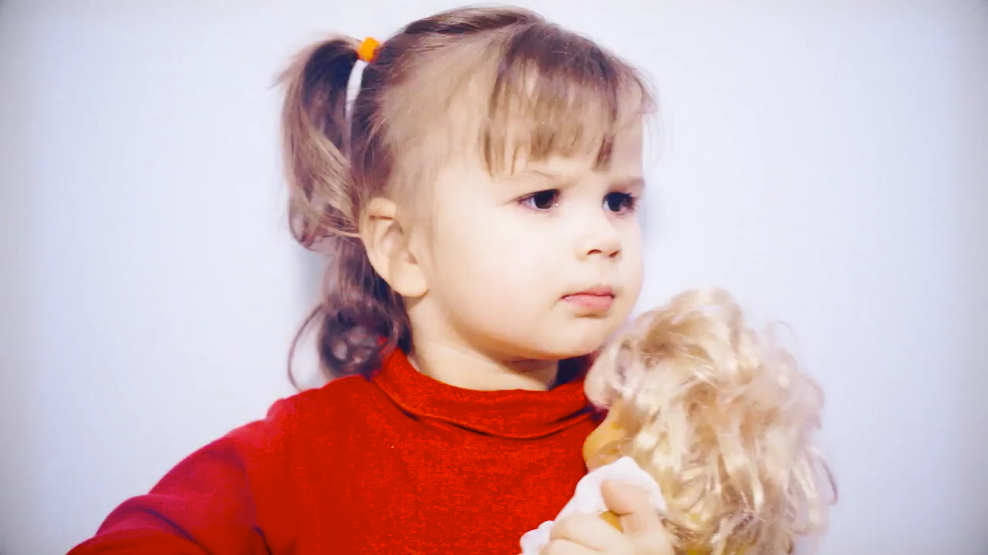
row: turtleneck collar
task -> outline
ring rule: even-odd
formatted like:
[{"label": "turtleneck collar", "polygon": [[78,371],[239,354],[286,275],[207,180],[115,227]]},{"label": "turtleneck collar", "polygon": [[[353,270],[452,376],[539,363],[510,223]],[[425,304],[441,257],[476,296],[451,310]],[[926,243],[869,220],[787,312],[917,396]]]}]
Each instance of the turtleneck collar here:
[{"label": "turtleneck collar", "polygon": [[401,408],[412,415],[445,421],[464,428],[491,435],[509,438],[525,439],[546,436],[591,418],[593,411],[584,393],[582,377],[577,377],[546,391],[509,390],[503,391],[479,391],[459,388],[437,381],[416,370],[402,351],[396,349],[385,361],[381,370],[371,379]]}]

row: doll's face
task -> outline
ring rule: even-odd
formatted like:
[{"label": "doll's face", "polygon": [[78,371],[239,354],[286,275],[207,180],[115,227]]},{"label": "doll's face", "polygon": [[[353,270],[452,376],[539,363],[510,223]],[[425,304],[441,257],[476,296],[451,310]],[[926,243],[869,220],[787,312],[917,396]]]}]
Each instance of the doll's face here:
[{"label": "doll's face", "polygon": [[614,461],[620,456],[617,448],[627,435],[626,431],[620,424],[617,416],[620,411],[620,403],[615,401],[602,424],[595,429],[588,437],[583,446],[583,456],[589,471]]}]

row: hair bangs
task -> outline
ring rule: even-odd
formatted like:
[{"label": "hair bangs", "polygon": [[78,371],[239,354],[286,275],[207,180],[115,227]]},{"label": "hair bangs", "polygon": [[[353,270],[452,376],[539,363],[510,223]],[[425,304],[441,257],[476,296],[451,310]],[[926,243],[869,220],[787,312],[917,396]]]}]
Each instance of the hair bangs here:
[{"label": "hair bangs", "polygon": [[543,161],[553,156],[572,157],[592,157],[597,168],[609,165],[614,137],[622,127],[634,123],[654,110],[654,100],[647,84],[634,68],[587,39],[548,24],[541,23],[527,26],[512,34],[501,46],[486,118],[480,129],[481,154],[489,172],[497,176],[512,175],[529,162]]}]

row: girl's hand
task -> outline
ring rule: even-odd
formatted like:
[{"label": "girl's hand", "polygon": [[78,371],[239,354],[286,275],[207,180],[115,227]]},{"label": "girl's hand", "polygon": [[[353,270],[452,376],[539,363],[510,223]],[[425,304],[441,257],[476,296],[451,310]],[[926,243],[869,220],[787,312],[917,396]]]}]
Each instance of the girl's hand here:
[{"label": "girl's hand", "polygon": [[583,555],[596,554],[619,555],[675,555],[669,536],[662,525],[658,512],[649,504],[645,491],[640,488],[615,482],[607,481],[602,486],[603,499],[609,510],[620,517],[623,533],[596,516],[581,514],[574,514],[559,520],[552,528],[549,543],[541,550],[540,555]]}]

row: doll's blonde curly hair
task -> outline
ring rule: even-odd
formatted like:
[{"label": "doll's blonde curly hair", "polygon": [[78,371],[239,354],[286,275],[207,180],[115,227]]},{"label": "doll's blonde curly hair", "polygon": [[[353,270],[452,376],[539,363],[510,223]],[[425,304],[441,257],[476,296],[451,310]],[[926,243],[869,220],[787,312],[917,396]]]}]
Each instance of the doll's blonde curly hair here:
[{"label": "doll's blonde curly hair", "polygon": [[819,429],[823,395],[818,383],[799,369],[792,355],[776,343],[771,332],[759,334],[746,326],[741,309],[729,293],[718,289],[683,292],[664,307],[640,315],[630,329],[606,348],[587,375],[587,391],[593,403],[619,411],[618,420],[628,434],[621,449],[659,482],[667,505],[666,525],[680,548],[693,554],[699,550],[715,555],[775,555],[792,552],[799,538],[817,538],[826,527],[828,507],[836,500],[836,489],[827,461],[814,442],[814,433]]}]

